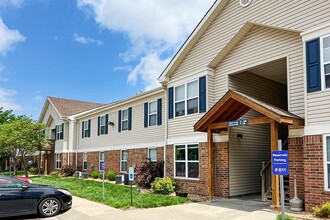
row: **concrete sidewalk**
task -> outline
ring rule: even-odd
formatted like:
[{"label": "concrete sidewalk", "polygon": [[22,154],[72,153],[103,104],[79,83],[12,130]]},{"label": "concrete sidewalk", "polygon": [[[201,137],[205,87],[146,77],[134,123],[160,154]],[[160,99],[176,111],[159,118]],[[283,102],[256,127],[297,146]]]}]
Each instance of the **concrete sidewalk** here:
[{"label": "concrete sidewalk", "polygon": [[187,219],[191,220],[196,219],[200,220],[204,219],[241,220],[249,220],[247,219],[256,220],[275,220],[276,214],[269,212],[269,205],[261,202],[238,200],[240,199],[224,199],[212,202],[192,203],[165,207],[145,209],[135,209],[123,210],[117,209],[94,202],[76,197],[74,197],[72,209],[69,210],[53,218],[47,218],[52,220],[59,219],[81,220],[90,219],[95,219],[99,220],[106,219],[119,219],[128,220],[151,219],[163,220],[178,219]]}]

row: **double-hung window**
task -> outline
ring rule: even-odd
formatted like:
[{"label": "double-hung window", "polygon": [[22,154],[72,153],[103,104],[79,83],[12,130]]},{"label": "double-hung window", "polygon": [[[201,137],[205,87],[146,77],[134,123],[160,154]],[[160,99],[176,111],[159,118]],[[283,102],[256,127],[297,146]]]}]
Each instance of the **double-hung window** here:
[{"label": "double-hung window", "polygon": [[198,144],[190,144],[186,145],[176,145],[175,148],[175,177],[180,178],[187,178],[198,179],[199,177],[199,149]]},{"label": "double-hung window", "polygon": [[83,153],[83,170],[87,170],[88,166],[87,168],[87,153]]},{"label": "double-hung window", "polygon": [[324,82],[323,84],[325,89],[326,89],[330,88],[330,37],[329,35],[325,37],[322,37],[321,40],[321,54],[322,52],[321,58],[321,62],[322,62],[321,66],[321,70],[323,77]]},{"label": "double-hung window", "polygon": [[104,163],[104,152],[100,152],[99,155],[99,169],[101,172],[101,164]]},{"label": "double-hung window", "polygon": [[324,139],[325,139],[324,148],[324,171],[325,186],[325,190],[330,190],[330,135],[326,135]]},{"label": "double-hung window", "polygon": [[85,138],[90,137],[90,126],[91,120],[86,120],[88,121],[83,121],[82,124],[82,138]]},{"label": "double-hung window", "polygon": [[128,109],[124,109],[126,110],[122,110],[121,113],[122,114],[121,121],[121,125],[122,131],[128,130]]},{"label": "double-hung window", "polygon": [[57,153],[56,156],[56,169],[61,169],[61,154]]},{"label": "double-hung window", "polygon": [[128,151],[126,150],[122,150],[121,153],[121,167],[120,165],[121,172],[127,172],[127,165]]},{"label": "double-hung window", "polygon": [[157,153],[156,148],[149,148],[149,153],[148,151],[149,156],[150,157],[148,157],[150,161],[155,162],[157,161]]},{"label": "double-hung window", "polygon": [[175,117],[198,113],[199,92],[199,87],[198,89],[199,84],[198,80],[196,80],[186,84],[175,87],[175,106],[174,104],[175,112]]},{"label": "double-hung window", "polygon": [[43,168],[44,159],[44,155],[45,154],[41,153],[40,160],[40,168]]},{"label": "double-hung window", "polygon": [[155,101],[153,102],[149,102],[149,111],[148,116],[149,126],[157,125],[157,102]]},{"label": "double-hung window", "polygon": [[106,116],[101,116],[100,119],[100,133],[101,135],[106,134]]},{"label": "double-hung window", "polygon": [[64,123],[63,123],[59,125],[56,125],[56,140],[63,140],[63,132],[64,128],[63,130],[64,126]]}]

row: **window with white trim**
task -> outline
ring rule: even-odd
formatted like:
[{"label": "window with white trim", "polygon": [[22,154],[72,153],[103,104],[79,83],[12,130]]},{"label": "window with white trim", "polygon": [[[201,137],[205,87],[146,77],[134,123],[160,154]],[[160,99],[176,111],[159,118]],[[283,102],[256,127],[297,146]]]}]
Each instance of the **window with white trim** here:
[{"label": "window with white trim", "polygon": [[149,126],[152,126],[157,125],[157,101],[153,101],[155,102],[149,102],[149,109],[148,116]]},{"label": "window with white trim", "polygon": [[100,119],[100,135],[102,135],[106,134],[106,116],[101,116]]},{"label": "window with white trim", "polygon": [[148,157],[150,161],[156,162],[157,160],[157,153],[156,148],[149,148],[148,152],[149,156],[150,157]]},{"label": "window with white trim", "polygon": [[44,159],[44,155],[45,154],[41,153],[40,160],[40,168],[43,168]]},{"label": "window with white trim", "polygon": [[89,128],[89,122],[91,121],[87,120],[85,122],[84,120],[83,126],[84,124],[83,131],[83,138],[90,137],[89,133],[90,135]]},{"label": "window with white trim", "polygon": [[324,170],[325,188],[326,190],[330,190],[330,135],[329,135],[325,137],[325,141],[324,152],[325,150],[324,157]]},{"label": "window with white trim", "polygon": [[56,140],[63,140],[63,131],[64,123],[63,123],[59,125],[57,125],[56,134]]},{"label": "window with white trim", "polygon": [[174,92],[175,93],[174,98],[175,117],[198,113],[199,97],[199,82],[200,81],[196,80],[191,82],[175,87]]},{"label": "window with white trim", "polygon": [[101,163],[104,163],[104,152],[100,152],[99,155],[99,169],[101,172]]},{"label": "window with white trim", "polygon": [[121,172],[127,172],[127,165],[128,151],[126,150],[122,150],[121,153],[121,159],[120,164],[121,162],[120,169],[121,167]]},{"label": "window with white trim", "polygon": [[61,155],[62,154],[58,153],[56,155],[56,169],[61,169]]},{"label": "window with white trim", "polygon": [[122,110],[121,113],[122,114],[121,119],[121,126],[122,124],[121,129],[123,131],[128,130],[128,109],[124,109],[126,110]]},{"label": "window with white trim", "polygon": [[87,153],[83,153],[83,170],[87,170],[88,167],[86,166],[88,165],[87,162]]},{"label": "window with white trim", "polygon": [[175,156],[174,154],[175,162],[175,177],[180,178],[187,178],[198,179],[199,177],[199,148],[198,144],[189,144],[187,145],[176,145],[175,148]]},{"label": "window with white trim", "polygon": [[324,83],[323,84],[325,89],[326,89],[330,88],[330,36],[324,36],[326,37],[321,37],[321,54],[322,52],[321,59],[321,70],[323,77]]}]

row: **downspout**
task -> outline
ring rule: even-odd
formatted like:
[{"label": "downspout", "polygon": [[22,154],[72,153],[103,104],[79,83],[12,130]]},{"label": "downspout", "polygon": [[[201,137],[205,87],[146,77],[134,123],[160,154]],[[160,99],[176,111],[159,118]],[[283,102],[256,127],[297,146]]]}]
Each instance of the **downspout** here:
[{"label": "downspout", "polygon": [[76,168],[77,169],[78,158],[77,160],[79,145],[79,128],[80,130],[79,125],[79,120],[76,120],[76,124],[77,132],[76,131],[77,137],[76,152],[76,157],[75,158],[76,162],[75,160]]},{"label": "downspout", "polygon": [[165,116],[164,114],[165,124],[165,130],[164,147],[164,151],[163,149],[164,155],[164,177],[166,177],[166,150],[168,135],[168,106],[167,102],[168,104],[167,97],[167,85],[163,84],[163,89],[165,90],[164,105],[164,112]]}]

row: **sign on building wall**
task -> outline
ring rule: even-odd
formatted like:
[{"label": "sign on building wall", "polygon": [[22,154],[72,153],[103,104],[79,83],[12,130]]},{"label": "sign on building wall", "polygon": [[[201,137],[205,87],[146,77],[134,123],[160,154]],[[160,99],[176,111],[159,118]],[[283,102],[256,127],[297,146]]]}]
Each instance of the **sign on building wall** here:
[{"label": "sign on building wall", "polygon": [[248,125],[248,119],[238,119],[240,120],[230,121],[228,123],[228,127],[241,126]]}]

